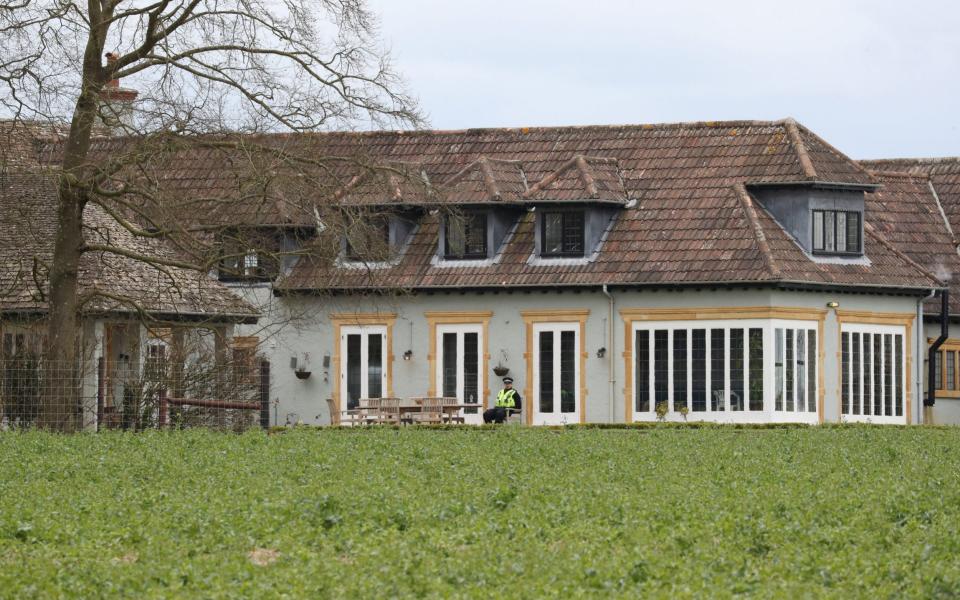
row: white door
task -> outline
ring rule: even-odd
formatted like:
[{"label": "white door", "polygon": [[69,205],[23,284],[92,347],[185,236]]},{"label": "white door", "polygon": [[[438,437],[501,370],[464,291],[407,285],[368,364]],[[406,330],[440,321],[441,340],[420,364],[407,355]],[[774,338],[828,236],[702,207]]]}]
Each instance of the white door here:
[{"label": "white door", "polygon": [[386,345],[386,326],[346,326],[341,328],[340,351],[341,360],[340,367],[340,409],[349,409],[356,408],[361,398],[378,398],[386,395],[387,350]]},{"label": "white door", "polygon": [[580,422],[580,366],[579,356],[581,352],[579,334],[579,323],[544,323],[533,325],[533,353],[534,367],[533,396],[529,405],[533,412],[533,424],[538,425],[557,425]]},{"label": "white door", "polygon": [[[443,397],[455,397],[464,403],[477,403],[484,404],[482,363],[480,354],[483,347],[482,326],[470,324],[444,325],[437,325],[436,342],[438,350],[436,378],[436,389]],[[460,414],[464,417],[466,423],[482,424],[482,409],[463,409]]]}]

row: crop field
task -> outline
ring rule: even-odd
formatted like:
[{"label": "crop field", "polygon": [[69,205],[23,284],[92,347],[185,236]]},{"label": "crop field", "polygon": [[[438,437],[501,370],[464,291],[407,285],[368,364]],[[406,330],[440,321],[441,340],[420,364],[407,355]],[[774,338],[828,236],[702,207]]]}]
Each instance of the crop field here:
[{"label": "crop field", "polygon": [[568,597],[623,594],[668,597],[960,597],[960,429],[842,427],[778,429],[677,428],[535,430],[509,427],[498,430],[311,430],[237,435],[197,431],[175,433],[50,435],[37,433],[0,433],[0,597],[407,597]]}]

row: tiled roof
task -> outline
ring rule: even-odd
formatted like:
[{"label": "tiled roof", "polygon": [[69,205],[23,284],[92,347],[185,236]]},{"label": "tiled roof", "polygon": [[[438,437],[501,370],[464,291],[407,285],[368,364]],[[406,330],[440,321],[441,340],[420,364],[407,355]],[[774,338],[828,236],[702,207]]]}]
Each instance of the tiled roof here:
[{"label": "tiled roof", "polygon": [[[425,214],[398,264],[368,269],[342,269],[325,261],[304,259],[278,287],[286,290],[343,288],[592,285],[601,283],[657,285],[774,282],[870,287],[931,288],[940,284],[875,232],[866,234],[865,248],[869,264],[838,264],[811,259],[741,187],[761,184],[812,183],[842,185],[872,189],[878,184],[868,171],[789,118],[780,122],[742,121],[651,125],[562,127],[403,132],[399,131],[268,134],[240,137],[227,144],[209,138],[187,145],[172,143],[141,169],[170,203],[168,209],[210,225],[222,224],[226,217],[232,224],[311,226],[316,223],[316,207],[338,203],[427,204],[448,196],[453,203],[586,200],[628,203],[615,218],[597,255],[582,261],[535,261],[533,257],[533,213],[524,214],[494,264],[485,266],[435,265],[439,215]],[[363,177],[372,165],[406,165],[415,178]],[[130,142],[121,139],[98,143],[97,153],[122,152]]]},{"label": "tiled roof", "polygon": [[[247,319],[257,314],[253,308],[207,274],[176,267],[156,266],[112,253],[88,252],[80,259],[80,294],[92,298],[83,309],[89,312],[132,312],[140,310],[167,318]],[[55,210],[57,194],[54,179],[47,174],[0,174],[0,210],[4,216],[4,227],[0,228],[0,311],[21,312],[46,311],[46,269],[52,257],[56,228]],[[85,240],[89,243],[111,244],[128,252],[154,257],[160,260],[178,260],[172,247],[158,240],[133,235],[95,205],[89,203],[85,209]]]},{"label": "tiled roof", "polygon": [[[620,210],[594,260],[555,263],[532,260],[534,215],[522,215],[515,231],[494,265],[478,266],[437,265],[435,259],[439,218],[426,214],[398,265],[388,269],[337,269],[322,261],[303,260],[278,287],[287,290],[396,287],[410,288],[618,284],[657,285],[768,282],[794,282],[834,286],[928,288],[940,284],[876,233],[867,234],[864,247],[870,264],[840,264],[813,261],[773,219],[751,199],[747,208],[738,185],[801,182],[842,184],[872,188],[877,183],[866,170],[793,121],[772,122],[722,122],[640,126],[497,129],[401,133],[309,134],[300,143],[340,156],[354,153],[422,163],[432,181],[446,180],[480,158],[520,161],[528,182],[537,182],[566,167],[577,166],[577,157],[604,157],[593,163],[609,167],[600,178],[604,186],[622,184],[625,195],[638,198],[634,206]],[[570,177],[571,198],[586,189],[582,177]]]},{"label": "tiled roof", "polygon": [[866,160],[861,162],[866,168],[888,171],[895,171],[928,176],[932,184],[954,232],[960,231],[960,157],[900,159]]},{"label": "tiled roof", "polygon": [[[922,169],[916,168],[909,171],[870,171],[882,185],[880,189],[866,195],[866,208],[873,227],[895,246],[940,279],[949,283],[951,288],[950,314],[960,314],[960,257],[957,253],[953,230],[947,223],[937,196],[943,201],[943,194],[935,194],[931,179]],[[925,307],[928,313],[939,314],[939,300],[933,300]],[[886,166],[909,166],[897,161],[882,161]]]}]

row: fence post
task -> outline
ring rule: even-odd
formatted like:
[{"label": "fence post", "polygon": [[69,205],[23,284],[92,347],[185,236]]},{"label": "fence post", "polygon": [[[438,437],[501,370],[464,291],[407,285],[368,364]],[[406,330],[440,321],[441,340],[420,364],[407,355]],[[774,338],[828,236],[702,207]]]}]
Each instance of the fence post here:
[{"label": "fence post", "polygon": [[270,403],[269,399],[270,393],[270,362],[265,359],[260,362],[260,426],[264,429],[268,429],[270,425],[270,418],[269,413]]},{"label": "fence post", "polygon": [[97,371],[97,432],[101,430],[103,420],[105,389],[105,368],[104,359],[102,356],[98,358]]},{"label": "fence post", "polygon": [[158,428],[161,429],[167,426],[167,422],[168,405],[167,400],[167,392],[165,388],[158,391],[159,409]]}]

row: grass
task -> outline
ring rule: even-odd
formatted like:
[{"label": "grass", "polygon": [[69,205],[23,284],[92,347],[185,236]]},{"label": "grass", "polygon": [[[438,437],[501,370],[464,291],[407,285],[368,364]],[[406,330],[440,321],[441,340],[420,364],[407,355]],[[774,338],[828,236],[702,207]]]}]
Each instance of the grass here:
[{"label": "grass", "polygon": [[403,596],[560,597],[622,594],[672,597],[752,595],[766,597],[958,597],[960,587],[960,429],[842,427],[770,430],[731,429],[533,430],[508,427],[500,430],[453,430],[299,431],[275,435],[195,432],[58,436],[34,433],[0,435],[0,597],[364,597]]}]

